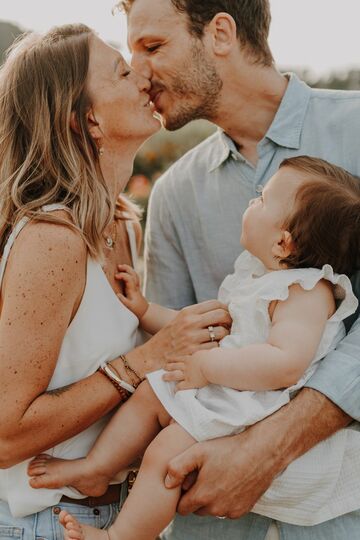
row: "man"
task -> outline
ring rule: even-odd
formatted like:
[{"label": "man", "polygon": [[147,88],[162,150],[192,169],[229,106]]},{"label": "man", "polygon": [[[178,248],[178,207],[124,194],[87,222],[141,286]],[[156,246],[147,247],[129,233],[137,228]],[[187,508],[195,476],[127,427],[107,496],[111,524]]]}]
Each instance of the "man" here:
[{"label": "man", "polygon": [[[305,154],[321,157],[344,167],[354,174],[360,174],[360,92],[313,91],[294,76],[284,76],[276,70],[267,41],[270,19],[269,0],[124,0],[123,4],[128,16],[130,45],[134,68],[152,81],[151,97],[167,129],[174,130],[197,118],[205,118],[223,128],[180,159],[157,183],[152,193],[147,233],[147,296],[158,302],[176,308],[217,296],[217,290],[225,275],[232,272],[234,261],[240,252],[239,240],[242,214],[250,201],[277,169],[283,158]],[[268,518],[249,512],[259,497],[286,466],[317,443],[350,423],[351,418],[360,420],[360,324],[358,320],[336,351],[328,356],[303,391],[286,407],[237,436],[197,444],[169,464],[168,487],[186,479],[184,495],[177,510],[186,517],[177,516],[173,525],[165,534],[166,539],[187,540],[220,538],[261,540],[272,537],[295,540],[335,538],[341,540],[360,537],[360,511],[348,513],[323,524],[305,527],[273,522]],[[223,521],[211,516],[223,516],[240,519]],[[203,517],[188,514],[195,511]]]}]

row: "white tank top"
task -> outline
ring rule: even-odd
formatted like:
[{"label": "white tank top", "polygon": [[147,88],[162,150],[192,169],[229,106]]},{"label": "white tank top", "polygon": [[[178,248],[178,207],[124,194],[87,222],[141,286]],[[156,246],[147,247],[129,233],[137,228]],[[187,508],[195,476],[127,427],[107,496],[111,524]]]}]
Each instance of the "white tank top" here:
[{"label": "white tank top", "polygon": [[[55,370],[48,386],[48,390],[55,389],[78,381],[95,372],[101,363],[111,360],[135,347],[137,338],[138,318],[122,304],[111,287],[100,264],[88,256],[85,290],[78,309],[65,334]],[[14,517],[21,517],[35,513],[58,503],[63,495],[75,498],[83,498],[78,492],[68,487],[54,490],[44,489],[32,489],[29,485],[26,471],[29,459],[17,465],[0,471],[0,499],[7,501]],[[52,455],[69,459],[85,456],[93,445],[99,434],[109,419],[107,415],[79,434],[46,451]],[[29,220],[25,217],[17,224],[7,241],[0,263],[0,288],[11,248],[17,236]],[[132,222],[126,221],[134,267],[137,261],[137,254],[135,233]],[[43,208],[43,211],[48,212],[65,208],[59,205],[50,205]],[[56,317],[56,309],[53,316]],[[36,438],[36,432],[32,435]]]}]

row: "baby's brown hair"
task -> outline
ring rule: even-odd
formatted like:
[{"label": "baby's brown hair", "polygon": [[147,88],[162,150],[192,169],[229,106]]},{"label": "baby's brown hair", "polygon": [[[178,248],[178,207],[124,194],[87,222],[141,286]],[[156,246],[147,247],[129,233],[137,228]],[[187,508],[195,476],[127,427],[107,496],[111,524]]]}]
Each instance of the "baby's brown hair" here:
[{"label": "baby's brown hair", "polygon": [[295,249],[286,259],[280,261],[290,268],[310,267],[321,268],[325,264],[330,264],[336,273],[343,273],[350,276],[360,268],[360,178],[353,176],[345,170],[322,159],[304,156],[285,159],[279,167],[289,167],[304,174],[304,178],[308,178],[297,191],[295,199],[295,210],[282,226],[291,233]]}]

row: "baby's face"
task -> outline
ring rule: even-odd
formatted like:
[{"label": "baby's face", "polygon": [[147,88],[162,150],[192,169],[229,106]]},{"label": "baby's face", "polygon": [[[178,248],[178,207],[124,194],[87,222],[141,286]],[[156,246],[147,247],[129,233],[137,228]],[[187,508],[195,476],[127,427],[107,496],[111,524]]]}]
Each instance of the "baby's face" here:
[{"label": "baby's face", "polygon": [[300,185],[304,182],[304,178],[299,172],[294,170],[289,167],[283,167],[269,180],[260,196],[250,201],[249,205],[243,216],[241,243],[245,248],[258,258],[269,268],[277,268],[277,265],[274,266],[274,246],[281,241],[283,234],[283,226],[287,218],[293,212],[296,193]]}]

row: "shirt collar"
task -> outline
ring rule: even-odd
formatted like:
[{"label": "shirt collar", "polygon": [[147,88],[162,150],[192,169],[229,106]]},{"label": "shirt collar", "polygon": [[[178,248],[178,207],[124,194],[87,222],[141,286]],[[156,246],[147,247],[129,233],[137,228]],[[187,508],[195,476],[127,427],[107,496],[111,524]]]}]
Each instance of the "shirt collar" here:
[{"label": "shirt collar", "polygon": [[291,73],[287,75],[289,82],[287,88],[277,112],[269,129],[265,136],[276,144],[287,148],[300,149],[300,141],[306,112],[311,94],[311,88],[302,81],[294,74]]},{"label": "shirt collar", "polygon": [[[265,137],[279,146],[295,149],[300,149],[300,140],[306,112],[311,94],[311,88],[302,81],[293,73],[286,74],[289,80],[286,91],[271,125]],[[228,159],[230,153],[238,153],[236,146],[232,139],[219,127],[216,134],[219,143],[214,146],[211,160],[209,162],[209,172],[213,171]]]},{"label": "shirt collar", "polygon": [[217,144],[214,145],[212,155],[209,161],[209,167],[208,169],[210,173],[217,168],[223,163],[227,160],[231,152],[238,152],[235,144],[231,138],[220,128],[218,128],[215,136],[217,139]]}]

